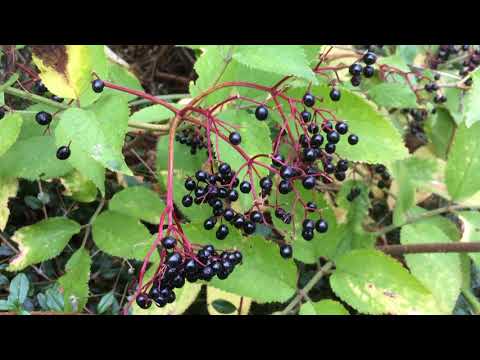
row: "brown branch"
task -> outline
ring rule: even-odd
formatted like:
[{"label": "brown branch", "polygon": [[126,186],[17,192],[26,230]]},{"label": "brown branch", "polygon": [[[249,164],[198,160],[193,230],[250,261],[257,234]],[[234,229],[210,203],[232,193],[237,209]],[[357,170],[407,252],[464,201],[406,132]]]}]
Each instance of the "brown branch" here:
[{"label": "brown branch", "polygon": [[459,242],[454,243],[439,243],[421,244],[399,245],[393,245],[377,246],[377,249],[390,255],[395,256],[399,256],[404,254],[425,253],[457,253],[480,252],[480,242],[467,243]]}]

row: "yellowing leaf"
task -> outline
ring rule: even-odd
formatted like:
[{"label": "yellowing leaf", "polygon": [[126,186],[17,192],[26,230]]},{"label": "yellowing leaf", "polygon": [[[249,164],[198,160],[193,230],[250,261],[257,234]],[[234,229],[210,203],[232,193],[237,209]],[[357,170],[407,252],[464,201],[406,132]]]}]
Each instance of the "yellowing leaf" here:
[{"label": "yellowing leaf", "polygon": [[39,76],[51,93],[64,98],[74,99],[78,99],[82,93],[87,87],[92,79],[92,60],[91,51],[88,45],[40,45],[36,46],[32,46],[33,52],[33,60],[41,72]]},{"label": "yellowing leaf", "polygon": [[17,192],[18,188],[18,183],[16,178],[0,178],[0,230],[4,230],[8,220],[10,212],[8,206],[8,199],[15,196]]}]

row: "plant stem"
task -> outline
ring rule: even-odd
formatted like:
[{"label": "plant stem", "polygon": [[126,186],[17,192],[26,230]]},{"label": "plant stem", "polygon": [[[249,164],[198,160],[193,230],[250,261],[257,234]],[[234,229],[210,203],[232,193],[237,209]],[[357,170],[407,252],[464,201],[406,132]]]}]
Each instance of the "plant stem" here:
[{"label": "plant stem", "polygon": [[284,310],[278,313],[278,315],[289,315],[291,311],[295,308],[317,283],[322,279],[324,275],[328,273],[333,266],[333,262],[328,262],[328,263],[318,270],[318,271],[309,281],[303,289],[299,290],[297,295],[288,305]]},{"label": "plant stem", "polygon": [[388,226],[381,230],[373,233],[374,235],[379,236],[385,235],[391,231],[409,224],[411,224],[424,219],[445,213],[450,212],[461,210],[480,210],[480,206],[451,205],[428,211],[417,216],[412,217],[402,224],[398,225],[393,225]]},{"label": "plant stem", "polygon": [[29,100],[33,102],[42,103],[59,109],[63,109],[64,110],[69,108],[69,106],[65,104],[54,101],[46,98],[42,96],[36,95],[23,90],[18,89],[13,87],[8,87],[5,89],[5,93],[14,96],[27,100]]},{"label": "plant stem", "polygon": [[452,252],[457,253],[480,252],[480,243],[478,242],[467,243],[463,242],[456,242],[452,243],[438,243],[420,244],[398,245],[387,245],[377,246],[376,248],[381,251],[393,256],[397,256],[405,254],[426,253],[450,253]]},{"label": "plant stem", "polygon": [[463,288],[462,290],[462,294],[468,302],[472,308],[474,312],[475,315],[480,315],[480,302],[479,300],[471,290],[466,288]]},{"label": "plant stem", "polygon": [[[157,96],[155,97],[161,100],[176,100],[186,98],[190,96],[189,94],[170,94],[166,95]],[[134,106],[146,104],[151,102],[152,101],[142,98],[141,99],[135,100],[130,102],[129,104],[130,106]]]}]

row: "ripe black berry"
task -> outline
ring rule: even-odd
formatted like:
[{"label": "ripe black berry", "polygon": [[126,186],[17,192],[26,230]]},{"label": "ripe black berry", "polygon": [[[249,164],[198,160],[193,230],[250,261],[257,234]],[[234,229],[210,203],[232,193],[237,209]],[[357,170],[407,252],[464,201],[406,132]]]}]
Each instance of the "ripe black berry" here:
[{"label": "ripe black berry", "polygon": [[5,117],[5,112],[4,108],[1,108],[0,106],[0,119],[3,119],[4,115]]},{"label": "ripe black berry", "polygon": [[223,216],[226,221],[230,221],[234,219],[235,215],[235,212],[231,209],[225,209]]},{"label": "ripe black berry", "polygon": [[176,252],[172,252],[174,253],[170,254],[166,262],[166,265],[171,268],[175,268],[179,266],[180,265],[182,261],[182,257],[180,253]]},{"label": "ripe black berry", "polygon": [[302,183],[303,187],[306,189],[311,189],[315,187],[316,181],[315,177],[311,176],[306,176],[308,177],[305,177]]},{"label": "ripe black berry", "polygon": [[226,175],[230,173],[231,169],[230,165],[226,163],[222,163],[219,167],[218,169],[220,174],[222,175]]},{"label": "ripe black berry", "polygon": [[336,131],[340,134],[343,135],[347,133],[348,131],[348,124],[344,122],[338,122],[335,126]]},{"label": "ripe black berry", "polygon": [[325,164],[324,167],[325,172],[329,174],[333,173],[336,169],[334,165],[331,163],[327,163],[329,164]]},{"label": "ripe black berry", "polygon": [[315,98],[312,94],[308,93],[306,93],[303,98],[303,102],[305,106],[310,107],[312,107],[313,106],[315,102]]},{"label": "ripe black berry", "polygon": [[375,166],[375,172],[379,174],[381,174],[385,172],[386,171],[386,167],[384,165],[380,164],[379,164]]},{"label": "ripe black berry", "polygon": [[357,63],[353,63],[349,68],[349,73],[354,76],[362,74],[361,73],[363,68],[361,64]]},{"label": "ripe black berry", "polygon": [[271,190],[273,183],[272,179],[268,177],[265,177],[260,180],[260,187],[265,191]]},{"label": "ripe black berry", "polygon": [[304,161],[309,162],[313,162],[316,158],[316,154],[313,148],[305,148],[303,151],[303,157]]},{"label": "ripe black berry", "polygon": [[329,143],[335,144],[339,142],[340,138],[340,134],[336,131],[335,130],[330,132],[327,135],[327,139]]},{"label": "ripe black berry", "polygon": [[238,200],[239,196],[238,192],[235,189],[231,190],[228,194],[228,199],[233,202],[237,200]]},{"label": "ripe black berry", "polygon": [[287,244],[284,244],[280,246],[280,254],[282,258],[287,259],[291,258],[293,254],[293,250],[291,246]]},{"label": "ripe black berry", "polygon": [[310,121],[312,117],[311,113],[307,111],[303,111],[301,114],[302,119],[305,123],[310,122]]},{"label": "ripe black berry", "polygon": [[42,81],[39,80],[35,82],[34,89],[35,93],[42,95],[48,91],[47,87],[44,85]]},{"label": "ripe black berry", "polygon": [[197,271],[198,267],[196,261],[193,259],[191,259],[187,261],[184,266],[185,271],[187,274],[190,273],[194,273]]},{"label": "ripe black berry", "polygon": [[47,125],[51,122],[52,118],[52,116],[51,114],[44,111],[41,111],[36,114],[35,118],[38,124],[43,126]]},{"label": "ripe black berry", "polygon": [[368,65],[366,66],[365,66],[363,70],[363,74],[366,78],[370,78],[374,76],[375,70],[373,66]]},{"label": "ripe black berry", "polygon": [[232,132],[231,134],[230,132],[229,139],[230,143],[234,145],[239,145],[241,142],[241,136],[240,134],[236,132]]},{"label": "ripe black berry", "polygon": [[312,136],[310,143],[313,148],[317,148],[321,146],[323,144],[324,140],[323,136],[320,134],[314,134],[316,135]]},{"label": "ripe black berry", "polygon": [[182,202],[183,206],[188,207],[192,206],[193,202],[193,200],[192,196],[188,195],[186,195],[182,198]]},{"label": "ripe black berry", "polygon": [[258,211],[252,211],[250,214],[250,218],[254,223],[258,223],[262,222],[263,218],[263,215]]},{"label": "ripe black berry", "polygon": [[280,154],[277,154],[272,157],[272,165],[276,167],[281,167],[283,162],[285,162],[285,158]]},{"label": "ripe black berry", "polygon": [[65,160],[69,158],[71,154],[71,152],[69,146],[62,146],[57,150],[56,155],[57,159],[61,160]]},{"label": "ripe black berry", "polygon": [[353,134],[349,135],[348,139],[348,143],[351,145],[356,145],[358,143],[359,139],[357,135]]},{"label": "ripe black berry", "polygon": [[255,115],[257,119],[258,120],[262,121],[266,119],[268,116],[268,109],[264,106],[260,106],[256,108]]},{"label": "ripe black berry", "polygon": [[367,52],[363,57],[363,62],[367,65],[371,65],[375,63],[377,59],[377,56],[372,52]]},{"label": "ripe black berry", "polygon": [[344,172],[347,171],[348,167],[348,161],[346,160],[339,160],[337,164],[337,170],[340,171]]},{"label": "ripe black berry", "polygon": [[152,301],[148,296],[147,294],[143,293],[142,293],[138,295],[136,299],[136,302],[139,307],[143,309],[147,309],[151,307]]},{"label": "ripe black berry", "polygon": [[324,219],[320,219],[316,222],[315,227],[316,231],[320,233],[324,233],[327,232],[328,228],[328,224]]},{"label": "ripe black berry", "polygon": [[185,282],[185,278],[181,275],[177,275],[172,281],[172,283],[173,287],[178,288],[180,288],[184,286]]},{"label": "ripe black berry", "polygon": [[237,215],[234,219],[233,221],[233,225],[237,228],[239,229],[243,227],[245,223],[245,220],[243,216],[242,215]]},{"label": "ripe black berry", "polygon": [[251,191],[251,184],[247,181],[242,181],[240,185],[240,190],[242,193],[247,194]]},{"label": "ripe black berry", "polygon": [[222,240],[226,238],[229,232],[229,231],[228,227],[224,224],[221,224],[217,230],[216,233],[216,237],[218,240]]},{"label": "ripe black berry", "polygon": [[317,209],[317,205],[315,203],[311,202],[307,202],[306,207],[307,205],[307,208],[309,211],[313,211]]},{"label": "ripe black berry", "polygon": [[335,88],[331,90],[329,95],[332,101],[339,101],[341,97],[341,93],[337,88],[336,90]]},{"label": "ripe black berry", "polygon": [[202,182],[206,182],[208,178],[208,174],[204,171],[202,170],[200,170],[196,172],[195,176],[197,180]]},{"label": "ripe black berry", "polygon": [[314,235],[314,232],[312,230],[304,229],[302,231],[302,236],[305,240],[309,241],[313,239]]},{"label": "ripe black berry", "polygon": [[57,102],[62,103],[64,100],[64,98],[59,97],[55,95],[53,95],[52,97],[52,101],[53,100]]},{"label": "ripe black berry", "polygon": [[302,224],[302,228],[306,230],[314,230],[315,228],[315,222],[313,220],[309,219],[305,219]]},{"label": "ripe black berry", "polygon": [[288,166],[282,166],[281,170],[280,171],[280,175],[282,178],[283,179],[289,179],[293,177],[295,173],[294,169],[292,167]]},{"label": "ripe black berry", "polygon": [[352,86],[357,87],[361,84],[361,77],[359,76],[353,76],[350,81],[352,85]]},{"label": "ripe black berry", "polygon": [[278,189],[281,194],[287,194],[292,191],[292,187],[290,182],[286,180],[281,180],[278,186]]},{"label": "ripe black berry", "polygon": [[335,153],[336,149],[336,145],[332,143],[327,143],[325,146],[325,152],[328,152],[326,153],[331,154]]},{"label": "ripe black berry", "polygon": [[246,220],[243,226],[243,228],[244,230],[247,235],[250,235],[254,233],[256,229],[256,224],[251,221]]},{"label": "ripe black berry", "polygon": [[196,189],[196,182],[192,179],[187,179],[185,182],[184,187],[185,185],[186,190],[187,190],[191,191]]},{"label": "ripe black berry", "polygon": [[92,81],[92,90],[97,93],[101,93],[103,90],[105,85],[103,81],[99,79],[96,79]]},{"label": "ripe black berry", "polygon": [[162,244],[165,249],[172,249],[176,247],[177,241],[174,237],[168,236],[161,240]]},{"label": "ripe black berry", "polygon": [[308,132],[311,134],[317,134],[319,132],[319,128],[317,124],[311,123],[310,123],[307,128]]},{"label": "ripe black berry", "polygon": [[345,172],[340,171],[336,171],[334,175],[335,177],[338,181],[342,181],[345,180],[346,176]]}]

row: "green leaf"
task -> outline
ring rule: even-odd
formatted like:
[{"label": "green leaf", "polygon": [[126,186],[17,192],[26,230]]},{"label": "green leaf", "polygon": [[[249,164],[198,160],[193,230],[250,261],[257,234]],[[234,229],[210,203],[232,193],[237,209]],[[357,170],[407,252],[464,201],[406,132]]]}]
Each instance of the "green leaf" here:
[{"label": "green leaf", "polygon": [[8,113],[4,118],[0,120],[0,135],[1,133],[0,142],[0,156],[2,156],[16,141],[20,133],[22,125],[23,120],[20,114],[16,113]]},{"label": "green leaf", "polygon": [[[408,152],[404,144],[402,137],[395,127],[387,117],[378,111],[372,102],[367,101],[362,95],[350,91],[346,89],[341,90],[341,100],[335,103],[329,99],[330,86],[322,85],[317,87],[313,87],[311,91],[316,96],[324,99],[320,107],[333,110],[338,119],[348,122],[349,128],[349,133],[355,134],[359,136],[359,143],[354,146],[348,145],[347,136],[343,136],[337,146],[337,152],[340,157],[355,161],[386,164],[387,167],[396,160],[404,159],[408,156]],[[291,94],[298,98],[303,96],[304,90],[293,90]],[[284,111],[288,108],[283,103]],[[329,117],[327,113],[325,116]]]},{"label": "green leaf", "polygon": [[84,203],[90,203],[96,200],[97,195],[98,191],[96,185],[81,173],[75,170],[61,178],[61,182],[65,189],[63,195],[72,197],[73,200]]},{"label": "green leaf", "polygon": [[10,212],[8,205],[9,198],[15,197],[17,193],[18,189],[18,182],[16,178],[6,178],[0,177],[0,230],[2,231],[4,230],[9,218]]},{"label": "green leaf", "polygon": [[117,94],[111,95],[102,96],[101,99],[89,108],[95,115],[101,129],[104,134],[108,144],[112,146],[115,151],[121,153],[124,143],[126,133],[128,128],[129,110],[128,102],[124,98]]},{"label": "green leaf", "polygon": [[434,152],[436,156],[442,159],[446,159],[446,155],[448,147],[449,141],[451,137],[454,130],[455,123],[453,119],[448,111],[442,108],[438,108],[435,114],[430,114],[425,123],[425,130],[427,135],[429,139]]},{"label": "green leaf", "polygon": [[299,315],[349,315],[349,313],[342,304],[336,301],[330,300],[323,300],[318,302],[312,303],[313,302],[308,302],[302,305],[300,309]]},{"label": "green leaf", "polygon": [[[448,254],[430,253],[432,254],[409,254],[405,255],[408,266],[411,272],[434,296],[438,304],[439,309],[446,314],[451,314],[460,293],[462,278],[459,254],[454,253]],[[452,241],[448,236],[429,219],[423,221],[401,227],[401,243],[404,245],[412,244],[445,243],[451,243]]]},{"label": "green leaf", "polygon": [[[258,154],[269,154],[272,150],[272,146],[270,140],[270,130],[268,126],[265,122],[257,122],[254,127],[256,135],[252,136],[252,122],[256,121],[255,116],[245,111],[228,110],[219,114],[218,118],[234,126],[238,126],[237,132],[241,135],[242,139],[241,146],[245,153],[252,157]],[[221,156],[221,161],[229,164],[234,169],[239,169],[246,161],[243,156],[233,149],[231,144],[219,138],[218,141],[218,151]],[[269,170],[260,166],[256,166],[261,177],[268,175]],[[211,138],[212,144],[212,151],[216,150],[216,135],[212,132]],[[272,161],[268,158],[262,157],[255,160],[269,165]],[[246,174],[246,166],[238,175]],[[228,133],[225,134],[228,138]]]},{"label": "green leaf", "polygon": [[56,157],[57,146],[56,148],[53,137],[45,136],[39,136],[16,142],[0,159],[0,176],[17,177],[23,178],[28,180],[47,179],[58,177],[64,175],[73,169],[67,162],[58,160]]},{"label": "green leaf", "polygon": [[404,59],[405,63],[409,64],[413,64],[414,61],[419,50],[419,46],[415,45],[397,45],[395,55],[398,55]]},{"label": "green leaf", "polygon": [[[192,96],[196,96],[216,84],[232,81],[254,82],[259,85],[268,86],[272,86],[282,78],[281,74],[263,71],[256,68],[249,67],[233,59],[232,55],[238,47],[230,45],[216,45],[214,46],[202,46],[203,52],[194,65],[195,70],[198,75],[198,79],[190,83],[190,92]],[[221,101],[233,93],[253,98],[260,97],[259,101],[266,98],[266,93],[254,89],[242,87],[228,87],[215,92],[202,101],[206,104],[211,105]]]},{"label": "green leaf", "polygon": [[[112,83],[135,90],[144,91],[137,77],[130,71],[123,66],[117,63],[110,61],[108,65],[109,78]],[[115,94],[122,97],[127,101],[133,100],[137,98],[136,96],[116,90],[105,88],[103,92],[104,95]]]},{"label": "green leaf", "polygon": [[56,283],[55,285],[46,290],[45,295],[45,304],[47,308],[47,310],[49,310],[57,312],[63,312],[65,307],[63,295],[60,292]]},{"label": "green leaf", "polygon": [[165,207],[165,205],[157,193],[143,186],[133,186],[125,189],[114,195],[109,204],[109,209],[116,212],[154,224],[159,224],[160,216]]},{"label": "green leaf", "polygon": [[382,83],[371,88],[368,92],[368,96],[379,106],[390,108],[413,108],[417,107],[416,97],[414,92],[408,87],[403,84],[397,83]]},{"label": "green leaf", "polygon": [[94,112],[84,110],[77,108],[71,108],[62,113],[60,122],[55,131],[56,141],[57,146],[61,146],[67,144],[72,140],[71,149],[72,154],[78,151],[82,151],[88,154],[91,159],[97,161],[112,171],[120,171],[128,175],[132,175],[131,171],[125,163],[121,152],[118,148],[118,143],[115,135],[106,134],[104,129],[106,125],[102,125],[100,120]]},{"label": "green leaf", "polygon": [[92,227],[93,237],[94,242],[100,250],[113,256],[129,259],[143,260],[153,242],[153,238],[147,229],[138,219],[112,211],[105,211],[97,217]]},{"label": "green leaf", "polygon": [[310,66],[315,66],[319,61],[319,56],[321,53],[323,49],[323,45],[302,45],[302,49],[303,48]]},{"label": "green leaf", "polygon": [[30,284],[28,279],[26,275],[22,273],[20,273],[13,278],[10,283],[9,291],[8,302],[12,304],[23,305],[27,297],[29,289]]},{"label": "green leaf", "polygon": [[457,125],[459,125],[464,122],[464,103],[463,99],[465,95],[465,91],[460,89],[454,88],[446,88],[442,90],[447,98],[447,102],[444,105],[446,109],[447,109]]},{"label": "green leaf", "polygon": [[89,290],[88,283],[90,276],[90,270],[92,262],[88,250],[81,248],[75,252],[66,264],[66,272],[58,281],[59,286],[63,289],[63,295],[65,307],[65,312],[81,312],[88,300]]},{"label": "green leaf", "polygon": [[250,67],[264,71],[276,73],[285,76],[291,75],[310,80],[316,83],[315,75],[309,65],[304,49],[299,45],[241,45],[235,47],[232,57],[238,62]]},{"label": "green leaf", "polygon": [[464,121],[468,128],[480,120],[480,70],[477,69],[471,73],[471,78],[473,79],[473,83],[470,90],[466,91],[463,101]]},{"label": "green leaf", "polygon": [[[144,108],[134,113],[130,116],[130,121],[137,122],[149,123],[158,122],[162,122],[171,118],[174,114],[173,112],[161,105],[152,105]],[[171,104],[177,108],[181,108],[180,104]]]},{"label": "green leaf", "polygon": [[361,313],[368,314],[391,314],[395,315],[414,314],[437,314],[441,312],[438,308],[432,294],[397,261],[379,251],[373,250],[353,250],[336,261],[336,270],[330,278],[330,284],[334,292],[344,301]]},{"label": "green leaf", "polygon": [[[92,71],[101,79],[107,79],[108,75],[108,63],[104,45],[87,45],[90,55],[92,66]],[[79,100],[82,107],[85,107],[90,105],[100,98],[104,94],[95,93],[91,86],[87,86],[82,93]],[[90,79],[93,80],[93,78]]]},{"label": "green leaf", "polygon": [[400,54],[395,54],[395,55],[384,57],[380,57],[377,61],[378,65],[384,64],[398,69],[407,72],[411,71],[404,57]]},{"label": "green leaf", "polygon": [[[480,242],[480,213],[476,211],[465,211],[457,213],[463,225],[463,233],[461,241],[464,242]],[[468,254],[476,265],[476,266],[480,267],[480,253],[473,252]]]},{"label": "green leaf", "polygon": [[212,240],[211,231],[204,230],[202,224],[187,224],[182,228],[191,243],[204,245],[211,242],[218,249],[231,249],[236,248],[243,253],[243,263],[235,268],[234,272],[225,280],[214,279],[208,284],[214,287],[235,294],[248,297],[257,302],[285,302],[296,292],[296,267],[293,261],[284,259],[279,256],[279,250],[277,245],[267,241],[262,237],[258,236],[243,237],[235,228],[229,227],[230,234],[224,241]]},{"label": "green leaf", "polygon": [[415,205],[415,191],[420,188],[423,184],[432,180],[434,175],[437,170],[437,163],[434,159],[420,158],[413,156],[406,159],[397,161],[393,165],[392,169],[395,179],[399,185],[398,190],[396,194],[397,198],[395,205],[393,220],[393,224],[400,225],[406,221],[407,212]]},{"label": "green leaf", "polygon": [[115,299],[113,291],[110,292],[103,296],[97,306],[97,312],[98,314],[102,314],[109,310],[110,307],[112,306]]},{"label": "green leaf", "polygon": [[23,227],[17,230],[12,237],[13,241],[18,244],[20,252],[10,263],[7,269],[9,271],[19,271],[33,264],[36,264],[50,259],[60,254],[73,235],[80,231],[80,225],[74,221],[66,218],[56,217],[44,220],[32,225]]},{"label": "green leaf", "polygon": [[480,137],[480,124],[475,124],[468,128],[463,124],[458,127],[449,155],[446,168],[446,183],[448,192],[454,201],[463,200],[473,195],[480,190],[480,143],[478,140]]}]

